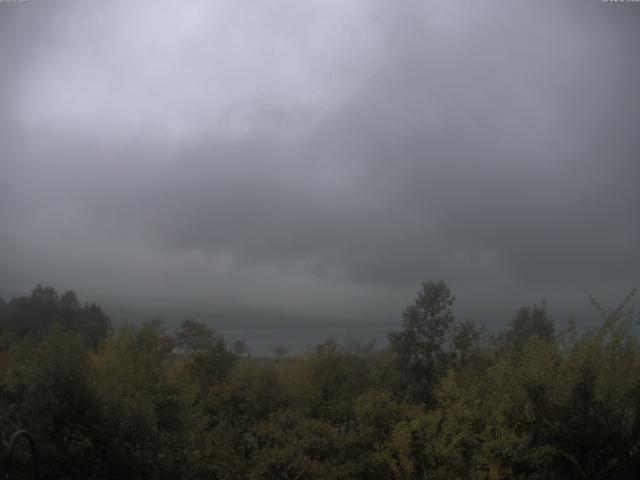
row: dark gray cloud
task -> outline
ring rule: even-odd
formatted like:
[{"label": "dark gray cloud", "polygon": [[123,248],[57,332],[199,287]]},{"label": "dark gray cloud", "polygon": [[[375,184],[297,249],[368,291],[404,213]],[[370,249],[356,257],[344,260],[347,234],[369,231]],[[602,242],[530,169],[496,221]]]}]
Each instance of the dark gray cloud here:
[{"label": "dark gray cloud", "polygon": [[598,2],[353,2],[285,2],[277,7],[215,2],[56,2],[0,5],[0,59],[5,70],[0,117],[0,216],[0,261],[4,289],[43,281],[116,297],[143,295],[347,318],[395,316],[424,279],[448,279],[464,306],[511,306],[544,298],[571,307],[589,291],[615,299],[639,282],[640,194],[639,79],[640,7]]}]

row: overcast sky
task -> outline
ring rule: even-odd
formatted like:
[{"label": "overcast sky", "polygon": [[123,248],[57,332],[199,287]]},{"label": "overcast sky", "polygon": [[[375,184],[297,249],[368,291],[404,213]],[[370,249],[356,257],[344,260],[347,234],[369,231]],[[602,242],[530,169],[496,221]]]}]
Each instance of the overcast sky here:
[{"label": "overcast sky", "polygon": [[612,304],[640,282],[640,3],[605,3],[598,0],[536,1],[487,0],[451,1],[303,1],[32,0],[0,5],[0,291],[23,293],[38,283],[74,289],[85,299],[177,305],[340,319],[396,319],[424,280],[443,279],[449,283],[463,310],[513,307],[547,298],[553,306],[583,306],[588,292]]}]

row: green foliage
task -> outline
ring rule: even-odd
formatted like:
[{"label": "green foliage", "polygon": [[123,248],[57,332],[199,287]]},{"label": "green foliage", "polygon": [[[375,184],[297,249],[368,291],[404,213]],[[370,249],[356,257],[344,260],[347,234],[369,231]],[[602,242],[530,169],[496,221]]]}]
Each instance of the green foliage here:
[{"label": "green foliage", "polygon": [[111,478],[172,478],[172,472],[180,471],[179,463],[184,460],[181,444],[184,440],[188,413],[185,409],[189,401],[189,395],[171,375],[173,341],[157,324],[147,323],[138,328],[126,326],[113,333],[104,343],[98,353],[94,355],[92,364],[96,391],[100,398],[103,416],[101,427],[102,441],[106,444],[111,460],[104,474]]},{"label": "green foliage", "polygon": [[[28,330],[6,330],[9,349],[0,353],[0,429],[7,433],[23,427],[32,432],[40,449],[43,478],[92,479],[330,479],[334,480],[441,479],[605,479],[634,478],[640,470],[640,346],[633,332],[631,317],[623,307],[605,315],[602,326],[579,336],[573,322],[556,338],[544,306],[523,308],[495,343],[487,341],[487,334],[470,322],[453,324],[451,293],[443,282],[425,284],[415,304],[405,311],[402,331],[391,335],[391,347],[379,350],[327,340],[300,357],[281,359],[242,357],[231,353],[223,337],[204,324],[189,319],[171,336],[158,321],[110,330],[97,347],[86,341],[86,324],[67,321],[60,313],[62,304],[77,305],[73,295],[58,296],[52,289],[38,289],[31,299],[0,304],[0,323],[8,326],[19,310],[29,319]],[[33,320],[36,309],[45,321]]]},{"label": "green foliage", "polygon": [[26,337],[30,337],[37,340],[45,337],[51,328],[56,325],[65,330],[81,335],[88,344],[95,348],[101,340],[105,339],[110,327],[110,321],[99,306],[92,304],[80,305],[74,291],[68,291],[60,295],[51,287],[43,287],[39,285],[32,291],[30,296],[14,298],[7,304],[0,306],[0,348],[6,349],[14,340]]},{"label": "green foliage", "polygon": [[472,322],[466,321],[453,326],[452,339],[452,343],[454,355],[458,363],[464,365],[473,360],[477,361],[481,353],[483,336],[487,335]]},{"label": "green foliage", "polygon": [[229,349],[223,337],[205,324],[190,319],[183,322],[177,331],[175,336],[177,348],[187,357],[184,365],[185,373],[198,384],[203,391],[222,382],[235,363],[237,358]]},{"label": "green foliage", "polygon": [[405,391],[408,399],[432,404],[434,399],[433,391],[438,378],[446,368],[448,357],[444,349],[448,334],[454,318],[451,308],[454,302],[454,298],[444,281],[423,283],[422,288],[414,304],[406,308],[403,314],[402,331],[389,334],[391,348],[397,353],[398,367],[405,380]]},{"label": "green foliage", "polygon": [[316,347],[316,351],[311,354],[303,361],[303,374],[310,384],[310,395],[307,400],[307,407],[310,414],[328,423],[333,424],[347,431],[351,428],[353,419],[352,400],[366,389],[369,366],[364,358],[350,353],[339,346],[335,340],[329,340]]},{"label": "green foliage", "polygon": [[535,335],[541,338],[549,340],[553,338],[554,334],[554,326],[553,322],[549,317],[547,310],[546,303],[542,302],[540,306],[535,305],[523,307],[519,309],[515,317],[502,337],[504,341],[509,347],[517,349],[521,348],[531,337]]},{"label": "green foliage", "polygon": [[63,331],[58,327],[54,327],[49,334],[36,344],[29,340],[16,342],[3,360],[2,385],[3,411],[10,413],[3,418],[2,431],[9,432],[22,428],[28,429],[37,438],[45,478],[55,473],[74,478],[90,478],[101,466],[103,460],[93,440],[100,435],[95,426],[100,417],[99,399],[91,385],[88,353],[80,337]]}]

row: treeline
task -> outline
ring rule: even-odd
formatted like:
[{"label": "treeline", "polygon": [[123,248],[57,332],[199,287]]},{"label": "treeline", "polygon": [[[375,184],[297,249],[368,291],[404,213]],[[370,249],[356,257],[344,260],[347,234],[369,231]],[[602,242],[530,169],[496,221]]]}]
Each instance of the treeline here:
[{"label": "treeline", "polygon": [[609,315],[592,299],[603,315],[601,327],[578,335],[573,321],[557,332],[543,305],[522,308],[504,331],[494,336],[470,323],[456,323],[451,308],[455,299],[444,282],[424,283],[415,303],[404,310],[402,328],[389,334],[390,347],[341,346],[331,339],[298,358],[268,360],[238,355],[214,329],[193,320],[186,321],[174,332],[167,332],[159,321],[113,329],[108,318],[97,305],[80,305],[72,291],[60,295],[52,288],[37,287],[31,295],[0,304],[0,433],[5,436],[22,427],[30,431],[38,443],[42,476],[53,479],[489,479],[637,478],[640,467],[640,350],[626,306],[630,297]]}]

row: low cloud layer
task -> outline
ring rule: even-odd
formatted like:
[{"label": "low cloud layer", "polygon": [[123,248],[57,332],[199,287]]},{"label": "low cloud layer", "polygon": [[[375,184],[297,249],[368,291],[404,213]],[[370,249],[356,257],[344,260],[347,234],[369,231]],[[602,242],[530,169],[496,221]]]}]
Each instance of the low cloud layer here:
[{"label": "low cloud layer", "polygon": [[640,193],[639,79],[640,9],[636,5],[593,2],[348,2],[283,2],[258,6],[235,2],[59,2],[0,4],[0,60],[3,64],[0,121],[0,288],[19,292],[41,281],[99,297],[158,299],[335,318],[395,318],[424,279],[448,280],[464,308],[508,307],[545,298],[571,308],[590,291],[614,301],[639,283]]}]

